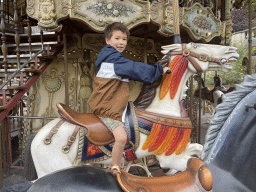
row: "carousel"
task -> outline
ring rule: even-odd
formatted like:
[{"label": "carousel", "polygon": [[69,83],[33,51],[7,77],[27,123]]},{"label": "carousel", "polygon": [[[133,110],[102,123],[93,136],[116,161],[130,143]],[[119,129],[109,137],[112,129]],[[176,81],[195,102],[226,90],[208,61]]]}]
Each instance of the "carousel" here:
[{"label": "carousel", "polygon": [[[26,13],[29,19],[35,26],[30,27],[30,45],[34,37],[33,33],[41,33],[42,50],[47,57],[43,59],[35,57],[32,68],[41,71],[36,74],[37,78],[23,94],[25,99],[20,106],[26,109],[22,119],[22,132],[19,136],[20,140],[20,154],[25,176],[32,183],[27,192],[46,191],[132,191],[150,192],[165,191],[222,191],[225,182],[225,191],[252,191],[256,188],[254,180],[255,172],[253,157],[256,153],[253,142],[256,136],[253,122],[255,118],[254,103],[255,75],[248,75],[242,84],[236,86],[235,92],[222,89],[221,80],[218,75],[214,76],[215,85],[213,90],[209,90],[205,85],[201,75],[207,71],[226,72],[232,70],[232,65],[239,57],[236,47],[230,46],[232,26],[231,9],[241,7],[243,1],[206,0],[190,1],[167,0],[159,1],[124,0],[116,1],[110,0],[88,1],[82,0],[26,0]],[[111,155],[114,139],[112,134],[91,111],[88,105],[88,101],[94,88],[94,79],[97,73],[94,65],[101,50],[105,45],[104,27],[113,22],[121,22],[129,29],[130,33],[126,49],[123,54],[126,58],[151,64],[159,63],[164,67],[169,67],[171,73],[160,78],[150,85],[130,80],[130,95],[125,118],[125,127],[128,137],[122,162],[122,171],[114,178],[109,171],[112,160]],[[215,108],[212,120],[209,127],[204,146],[200,142],[200,120],[202,99],[209,100]],[[165,170],[163,175],[156,177],[149,167],[156,164],[160,169]],[[58,46],[45,43],[45,48],[43,41],[51,42],[57,36]],[[145,174],[134,174],[134,169],[139,169]],[[3,54],[4,64],[8,63],[7,54]],[[193,90],[195,81],[198,81],[198,90]],[[241,124],[236,116],[240,116],[246,124]],[[196,96],[199,106],[195,107]],[[244,145],[250,146],[245,151]],[[29,83],[29,79],[23,83]]]}]

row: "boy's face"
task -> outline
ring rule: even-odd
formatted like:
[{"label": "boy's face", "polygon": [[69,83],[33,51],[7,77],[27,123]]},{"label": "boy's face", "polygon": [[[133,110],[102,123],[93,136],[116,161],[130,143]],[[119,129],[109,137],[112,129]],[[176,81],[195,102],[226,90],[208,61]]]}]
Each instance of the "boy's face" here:
[{"label": "boy's face", "polygon": [[125,50],[127,43],[127,34],[122,32],[123,31],[117,30],[116,30],[112,32],[112,37],[110,39],[106,39],[106,43],[109,45],[113,46],[117,51],[122,52]]}]

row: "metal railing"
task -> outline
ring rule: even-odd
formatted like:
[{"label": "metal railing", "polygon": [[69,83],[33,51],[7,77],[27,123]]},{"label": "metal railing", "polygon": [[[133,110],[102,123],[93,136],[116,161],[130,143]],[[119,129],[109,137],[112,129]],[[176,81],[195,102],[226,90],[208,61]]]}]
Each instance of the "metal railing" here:
[{"label": "metal railing", "polygon": [[21,66],[20,68],[9,77],[7,81],[3,82],[0,87],[0,89],[1,89],[10,82],[12,78],[14,78],[16,74],[17,74],[28,64],[40,54],[44,52],[45,51],[44,49],[37,52],[37,53],[33,55],[29,60],[22,65]]}]

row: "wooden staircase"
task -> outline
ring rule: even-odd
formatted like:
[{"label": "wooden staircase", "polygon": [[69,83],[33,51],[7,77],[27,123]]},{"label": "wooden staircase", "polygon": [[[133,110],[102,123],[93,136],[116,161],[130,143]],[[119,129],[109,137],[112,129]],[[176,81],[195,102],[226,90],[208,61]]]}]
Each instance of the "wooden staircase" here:
[{"label": "wooden staircase", "polygon": [[[2,41],[1,49],[3,54],[0,57],[0,100],[2,101],[2,105],[0,107],[0,122],[7,116],[12,109],[33,84],[36,81],[49,65],[54,57],[61,51],[63,47],[61,41],[60,35],[55,32],[43,32],[36,26],[31,27],[29,26],[23,28],[23,33],[19,34],[18,35],[20,39],[20,43],[15,42],[17,37],[17,33],[2,33],[0,34]],[[3,44],[6,43],[6,49],[9,51],[5,51]],[[3,38],[5,40],[3,43]]]}]

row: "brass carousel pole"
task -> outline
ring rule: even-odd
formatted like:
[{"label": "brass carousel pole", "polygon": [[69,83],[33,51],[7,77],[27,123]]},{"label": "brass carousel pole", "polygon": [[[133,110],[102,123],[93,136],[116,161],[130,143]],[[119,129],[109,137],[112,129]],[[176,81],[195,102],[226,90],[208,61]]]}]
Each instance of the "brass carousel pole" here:
[{"label": "brass carousel pole", "polygon": [[144,63],[147,63],[147,38],[148,28],[146,25],[145,33],[146,31],[144,38]]},{"label": "brass carousel pole", "polygon": [[191,76],[190,79],[190,91],[189,95],[190,93],[189,98],[190,98],[189,102],[190,100],[189,107],[189,115],[192,122],[192,120],[193,108],[192,110],[193,106],[193,76]]},{"label": "brass carousel pole", "polygon": [[174,43],[177,44],[181,44],[180,30],[179,25],[179,0],[173,0],[173,18],[174,34]]},{"label": "brass carousel pole", "polygon": [[66,29],[63,34],[64,48],[64,63],[65,79],[65,103],[68,107],[69,105],[69,100],[68,85],[68,57],[67,46],[67,42]]},{"label": "brass carousel pole", "polygon": [[2,156],[3,158],[2,145],[2,141],[3,143],[2,138],[3,138],[2,135],[2,130],[4,126],[3,127],[3,122],[4,121],[0,122],[0,189],[2,188],[3,184],[3,161]]},{"label": "brass carousel pole", "polygon": [[201,97],[202,93],[201,95],[202,82],[201,84],[202,79],[201,72],[199,75],[199,80],[198,84],[199,88],[199,107],[198,105],[199,109],[199,112],[198,117],[199,115],[198,120],[198,125],[196,129],[196,138],[197,136],[196,142],[199,143],[200,143],[200,139],[201,127],[201,111],[202,105],[201,105],[202,103],[202,99]]},{"label": "brass carousel pole", "polygon": [[251,0],[248,0],[249,17],[249,37],[248,41],[249,57],[248,70],[247,70],[249,75],[253,74],[252,73],[252,9],[251,2],[252,4]]}]

